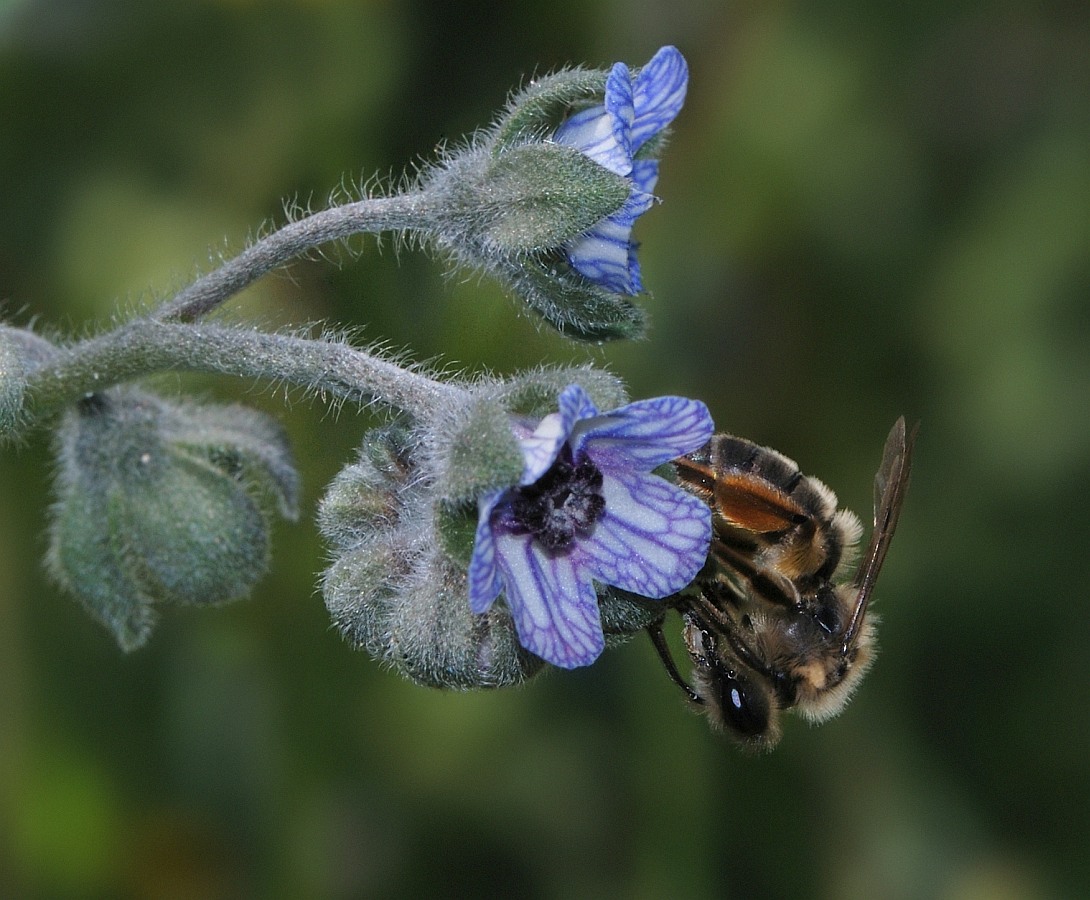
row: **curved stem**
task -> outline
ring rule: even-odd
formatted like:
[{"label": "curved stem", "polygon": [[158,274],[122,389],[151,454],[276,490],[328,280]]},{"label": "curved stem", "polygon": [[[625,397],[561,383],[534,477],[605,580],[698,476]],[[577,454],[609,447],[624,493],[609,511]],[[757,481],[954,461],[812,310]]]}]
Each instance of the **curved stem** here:
[{"label": "curved stem", "polygon": [[41,419],[83,395],[99,391],[120,382],[169,370],[199,371],[286,382],[362,404],[377,401],[427,421],[463,393],[463,389],[433,379],[343,343],[261,332],[247,329],[203,324],[185,325],[143,319],[130,323],[111,333],[78,344],[32,374],[24,394],[27,417],[30,421]]},{"label": "curved stem", "polygon": [[199,319],[268,272],[318,245],[360,233],[377,233],[390,230],[401,231],[422,227],[429,208],[427,195],[422,190],[388,197],[367,199],[324,210],[293,222],[259,240],[215,270],[200,278],[152,313],[152,318],[162,321],[192,322]]}]

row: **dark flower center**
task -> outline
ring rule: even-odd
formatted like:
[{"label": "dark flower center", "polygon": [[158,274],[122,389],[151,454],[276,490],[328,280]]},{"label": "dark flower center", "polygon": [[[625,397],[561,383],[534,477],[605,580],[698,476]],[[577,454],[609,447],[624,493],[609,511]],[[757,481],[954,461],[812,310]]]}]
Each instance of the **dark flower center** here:
[{"label": "dark flower center", "polygon": [[547,551],[556,552],[568,549],[577,537],[587,537],[606,508],[602,492],[603,476],[597,466],[586,456],[576,465],[569,445],[565,445],[557,459],[538,481],[528,486],[514,489],[510,510],[514,533],[523,534],[530,533]]}]

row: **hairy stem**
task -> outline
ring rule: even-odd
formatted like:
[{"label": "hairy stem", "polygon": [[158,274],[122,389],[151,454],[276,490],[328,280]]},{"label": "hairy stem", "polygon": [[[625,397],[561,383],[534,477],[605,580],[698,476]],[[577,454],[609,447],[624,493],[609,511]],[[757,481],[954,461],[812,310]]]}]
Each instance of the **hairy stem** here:
[{"label": "hairy stem", "polygon": [[25,392],[25,408],[29,421],[39,420],[81,397],[121,382],[169,370],[209,372],[263,380],[282,381],[363,404],[377,401],[427,421],[461,393],[462,389],[404,368],[365,351],[340,342],[261,332],[242,328],[203,324],[187,325],[141,319],[110,333],[75,345],[32,374]]},{"label": "hairy stem", "polygon": [[421,227],[428,212],[427,194],[418,191],[387,197],[367,199],[320,211],[293,222],[256,242],[238,255],[185,288],[153,313],[152,317],[161,321],[190,322],[198,320],[268,272],[319,245],[361,233],[377,233],[390,230],[403,231]]}]

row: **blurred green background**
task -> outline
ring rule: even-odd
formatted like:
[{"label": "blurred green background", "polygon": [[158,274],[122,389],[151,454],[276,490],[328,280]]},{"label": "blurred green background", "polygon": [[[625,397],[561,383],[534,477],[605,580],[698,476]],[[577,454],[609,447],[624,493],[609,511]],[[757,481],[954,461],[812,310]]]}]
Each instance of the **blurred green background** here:
[{"label": "blurred green background", "polygon": [[644,639],[607,654],[598,665],[497,694],[444,695],[409,685],[341,642],[314,587],[325,555],[310,519],[324,486],[349,459],[371,418],[225,381],[165,378],[159,386],[241,399],[280,414],[290,430],[306,484],[303,523],[278,528],[273,569],[250,601],[206,612],[168,610],[149,646],[128,657],[40,572],[51,465],[46,434],[0,455],[0,895],[16,897],[376,897],[510,895],[533,897],[1053,898],[1090,896],[1090,650],[1085,562],[1090,533],[1090,7],[1076,2],[806,3],[699,0],[472,2],[0,0],[0,295],[6,320],[69,336],[90,332],[170,294],[296,202],[321,206],[332,191],[393,173],[486,122],[523,77],[571,62],[640,64],[665,42],[687,54],[693,79],[657,187],[664,202],[637,225],[653,332],[642,344],[583,349],[539,328],[490,283],[417,253],[361,242],[362,257],[304,262],[251,288],[233,308],[270,326],[323,319],[365,327],[364,335],[478,371],[588,358],[622,374],[636,397],[676,392],[708,401],[719,427],[781,449],[868,519],[872,480],[887,429],[899,413],[923,420],[912,491],[879,591],[882,655],[846,714],[818,729],[792,719],[774,755],[746,758],[688,711]]}]

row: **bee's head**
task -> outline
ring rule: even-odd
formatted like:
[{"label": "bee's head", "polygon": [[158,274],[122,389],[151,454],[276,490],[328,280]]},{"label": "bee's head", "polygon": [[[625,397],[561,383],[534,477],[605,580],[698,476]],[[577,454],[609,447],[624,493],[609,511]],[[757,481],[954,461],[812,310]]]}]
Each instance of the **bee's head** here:
[{"label": "bee's head", "polygon": [[779,707],[773,686],[769,679],[749,668],[736,657],[725,643],[717,641],[711,633],[692,622],[687,622],[685,638],[693,663],[692,678],[695,691],[699,696],[712,725],[726,732],[744,748],[755,752],[770,751],[780,739]]}]

